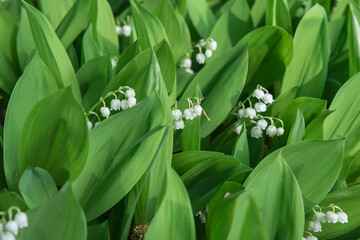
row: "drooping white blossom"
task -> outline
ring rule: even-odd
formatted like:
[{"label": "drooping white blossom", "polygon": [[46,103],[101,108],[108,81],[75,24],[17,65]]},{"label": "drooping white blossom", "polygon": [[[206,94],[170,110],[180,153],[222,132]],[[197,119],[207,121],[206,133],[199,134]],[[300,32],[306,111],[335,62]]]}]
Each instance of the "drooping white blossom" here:
[{"label": "drooping white blossom", "polygon": [[266,104],[270,104],[274,101],[273,98],[272,94],[267,93],[263,95],[265,96],[262,97],[262,101]]},{"label": "drooping white blossom", "polygon": [[325,217],[327,222],[330,223],[337,223],[338,221],[338,215],[335,213],[331,211],[329,211],[327,212]]},{"label": "drooping white blossom", "polygon": [[262,98],[264,95],[265,94],[263,90],[257,89],[255,89],[252,96],[257,98],[258,99],[262,99]]},{"label": "drooping white blossom", "polygon": [[120,110],[121,108],[121,103],[119,99],[112,99],[110,103],[110,110]]},{"label": "drooping white blossom", "polygon": [[13,221],[8,221],[5,226],[5,229],[15,235],[15,236],[18,235],[18,231],[19,227],[16,221],[12,220]]},{"label": "drooping white blossom", "polygon": [[268,125],[268,123],[265,119],[261,119],[257,121],[257,126],[261,128],[263,130],[265,130]]},{"label": "drooping white blossom", "polygon": [[183,129],[184,127],[184,122],[181,118],[180,120],[174,120],[173,125],[174,125],[174,129],[178,130],[179,129]]},{"label": "drooping white blossom", "polygon": [[284,128],[280,127],[276,129],[276,135],[279,136],[283,135],[284,131]]},{"label": "drooping white blossom", "polygon": [[238,110],[238,114],[239,118],[246,118],[246,113],[245,109],[242,108]]},{"label": "drooping white blossom", "polygon": [[194,74],[194,71],[191,69],[188,68],[184,70],[190,74]]},{"label": "drooping white blossom", "polygon": [[251,118],[249,119],[254,119],[252,118],[256,117],[256,110],[253,108],[250,107],[245,109],[246,117]]},{"label": "drooping white blossom", "polygon": [[307,236],[306,240],[319,240],[314,236]]},{"label": "drooping white blossom", "polygon": [[204,64],[206,59],[205,55],[203,53],[200,53],[196,54],[196,61],[200,64]]},{"label": "drooping white blossom", "polygon": [[122,28],[122,34],[126,37],[130,37],[132,30],[131,26],[127,25],[124,25]]},{"label": "drooping white blossom", "polygon": [[214,51],[217,49],[217,42],[213,40],[210,42],[210,48],[213,52]]},{"label": "drooping white blossom", "polygon": [[133,89],[129,89],[125,91],[125,96],[128,98],[135,97],[135,91]]},{"label": "drooping white blossom", "polygon": [[110,109],[107,107],[101,107],[100,110],[101,115],[106,118],[108,118],[110,115]]},{"label": "drooping white blossom", "polygon": [[10,232],[2,232],[4,233],[0,233],[0,239],[3,240],[16,240],[14,235]]},{"label": "drooping white blossom", "polygon": [[193,116],[193,114],[191,110],[189,109],[185,109],[184,112],[184,116],[186,120],[192,120]]},{"label": "drooping white blossom", "polygon": [[277,130],[275,126],[274,125],[270,125],[266,130],[266,134],[270,137],[272,137],[276,135],[276,130]]},{"label": "drooping white blossom", "polygon": [[89,132],[93,127],[93,125],[91,121],[87,121],[87,125]]},{"label": "drooping white blossom", "polygon": [[117,60],[113,58],[111,58],[111,62],[113,70],[115,67],[116,69],[117,64]]},{"label": "drooping white blossom", "polygon": [[235,134],[240,134],[241,131],[243,126],[242,124],[238,123],[237,125],[236,123],[236,127],[234,131],[235,132],[237,133]]},{"label": "drooping white blossom", "polygon": [[192,64],[192,60],[189,58],[185,58],[182,63],[182,67],[187,68],[191,68]]},{"label": "drooping white blossom", "polygon": [[182,118],[182,114],[181,110],[177,109],[176,110],[172,110],[172,116],[173,120],[181,120]]},{"label": "drooping white blossom", "polygon": [[121,99],[121,109],[125,110],[129,108],[129,105],[127,100],[123,99],[122,101]]},{"label": "drooping white blossom", "polygon": [[326,216],[323,212],[315,212],[314,215],[313,219],[314,221],[318,221],[322,223],[325,223],[326,221],[325,215]]},{"label": "drooping white blossom", "polygon": [[341,224],[348,223],[348,217],[346,213],[344,212],[338,212],[337,214],[338,218],[338,222],[343,223]]},{"label": "drooping white blossom", "polygon": [[265,112],[267,109],[266,104],[265,104],[261,102],[258,102],[254,104],[254,107],[257,112]]},{"label": "drooping white blossom", "polygon": [[137,98],[131,97],[129,98],[127,99],[129,100],[127,100],[129,108],[131,108],[136,105],[137,100],[135,99]]},{"label": "drooping white blossom", "polygon": [[21,212],[17,212],[19,213],[16,213],[14,220],[18,225],[19,228],[21,229],[27,227],[28,227],[28,218],[26,214],[27,213]]},{"label": "drooping white blossom", "polygon": [[212,50],[208,49],[205,51],[205,54],[206,58],[211,58],[213,54]]},{"label": "drooping white blossom", "polygon": [[195,105],[193,109],[193,112],[195,116],[201,116],[202,114],[202,107],[199,105]]},{"label": "drooping white blossom", "polygon": [[122,35],[122,30],[121,26],[116,26],[116,32],[118,36]]},{"label": "drooping white blossom", "polygon": [[251,130],[251,137],[257,138],[257,139],[261,137],[262,137],[262,131],[260,127],[256,126],[254,126]]}]

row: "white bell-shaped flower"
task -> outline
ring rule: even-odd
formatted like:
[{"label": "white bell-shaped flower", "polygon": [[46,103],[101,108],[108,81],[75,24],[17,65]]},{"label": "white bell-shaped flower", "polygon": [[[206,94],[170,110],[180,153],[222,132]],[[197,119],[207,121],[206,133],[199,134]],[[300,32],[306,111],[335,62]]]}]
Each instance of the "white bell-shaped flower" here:
[{"label": "white bell-shaped flower", "polygon": [[117,60],[113,58],[111,58],[111,62],[113,70],[115,67],[116,69],[117,64]]},{"label": "white bell-shaped flower", "polygon": [[121,101],[118,99],[112,99],[110,103],[110,110],[120,110],[121,108]]},{"label": "white bell-shaped flower", "polygon": [[122,34],[126,37],[130,37],[132,30],[131,26],[127,25],[124,25],[122,28]]},{"label": "white bell-shaped flower", "polygon": [[341,224],[348,223],[348,215],[346,213],[342,212],[338,212],[337,214],[338,218],[338,222],[343,223]]},{"label": "white bell-shaped flower", "polygon": [[338,221],[338,215],[336,213],[329,211],[327,212],[325,217],[327,222],[332,223],[337,223]]},{"label": "white bell-shaped flower", "polygon": [[87,125],[89,132],[93,127],[93,125],[91,121],[87,121]]},{"label": "white bell-shaped flower", "polygon": [[265,130],[268,125],[268,123],[265,119],[261,119],[257,121],[257,126],[261,128],[263,130]]},{"label": "white bell-shaped flower", "polygon": [[94,127],[98,126],[100,123],[101,122],[96,122],[94,125]]},{"label": "white bell-shaped flower", "polygon": [[187,59],[184,59],[182,63],[182,67],[187,68],[191,68],[192,64],[192,60],[189,58],[185,58]]},{"label": "white bell-shaped flower", "polygon": [[177,109],[173,110],[172,111],[172,119],[175,120],[181,120],[182,118],[182,114],[181,110]]},{"label": "white bell-shaped flower", "polygon": [[283,135],[284,133],[284,128],[280,127],[276,129],[276,135],[279,136]]},{"label": "white bell-shaped flower", "polygon": [[313,232],[321,232],[322,231],[322,227],[320,222],[316,221],[315,222],[313,228]]},{"label": "white bell-shaped flower", "polygon": [[5,226],[5,229],[15,235],[15,236],[18,235],[18,231],[19,227],[17,223],[18,222],[11,220],[13,221],[8,221]]},{"label": "white bell-shaped flower", "polygon": [[196,54],[196,61],[200,64],[204,64],[206,59],[205,55],[203,53],[200,53]]},{"label": "white bell-shaped flower", "polygon": [[15,236],[10,232],[2,232],[4,233],[0,233],[0,239],[3,240],[16,240]]},{"label": "white bell-shaped flower", "polygon": [[314,236],[307,236],[306,240],[319,240]]},{"label": "white bell-shaped flower", "polygon": [[213,40],[210,42],[210,48],[212,51],[216,51],[217,47],[217,42]]},{"label": "white bell-shaped flower", "polygon": [[121,109],[125,110],[129,108],[129,106],[128,101],[123,99],[122,101],[121,99]]},{"label": "white bell-shaped flower", "polygon": [[257,98],[258,99],[262,99],[262,98],[264,95],[265,94],[263,90],[257,89],[255,89],[252,96]]},{"label": "white bell-shaped flower", "polygon": [[206,58],[211,58],[213,54],[212,50],[208,49],[205,51],[205,54]]},{"label": "white bell-shaped flower", "polygon": [[266,134],[270,137],[272,137],[276,135],[276,127],[274,125],[270,125],[266,130]]},{"label": "white bell-shaped flower", "polygon": [[304,237],[302,237],[302,240],[306,240],[306,238]]},{"label": "white bell-shaped flower", "polygon": [[246,118],[246,113],[245,109],[242,108],[238,110],[238,114],[239,118]]},{"label": "white bell-shaped flower", "polygon": [[174,120],[173,125],[174,125],[174,129],[178,130],[179,129],[183,129],[184,127],[184,122],[181,118],[180,120]]},{"label": "white bell-shaped flower", "polygon": [[108,118],[110,115],[110,109],[107,107],[101,107],[100,110],[101,115],[106,118]]},{"label": "white bell-shaped flower", "polygon": [[135,99],[137,98],[131,97],[129,98],[127,99],[129,100],[127,100],[129,108],[131,108],[136,105],[137,100]]},{"label": "white bell-shaped flower", "polygon": [[263,95],[265,96],[262,97],[262,101],[266,104],[270,104],[274,101],[273,98],[272,94],[267,93]]},{"label": "white bell-shaped flower", "polygon": [[251,130],[251,137],[257,138],[257,139],[261,137],[262,137],[262,131],[260,127],[256,126],[254,126]]},{"label": "white bell-shaped flower", "polygon": [[267,109],[266,104],[265,104],[261,102],[258,102],[254,104],[254,107],[257,112],[265,112]]},{"label": "white bell-shaped flower", "polygon": [[200,211],[195,215],[199,217],[200,222],[204,224],[206,221],[206,214],[202,211]]},{"label": "white bell-shaped flower", "polygon": [[234,131],[235,132],[237,133],[235,134],[240,134],[241,131],[243,126],[242,124],[238,123],[237,125],[236,123],[236,127]]},{"label": "white bell-shaped flower", "polygon": [[190,74],[194,74],[194,71],[191,69],[188,68],[184,70]]},{"label": "white bell-shaped flower", "polygon": [[125,96],[128,98],[135,97],[135,91],[133,89],[129,89],[125,91]]},{"label": "white bell-shaped flower", "polygon": [[[315,212],[314,215],[313,220],[316,221],[323,223],[327,222],[326,221],[325,215],[326,216],[323,212],[322,212]],[[279,127],[277,130],[278,132]]]},{"label": "white bell-shaped flower", "polygon": [[201,116],[202,114],[202,107],[199,105],[195,105],[193,109],[194,115],[197,116]]},{"label": "white bell-shaped flower", "polygon": [[245,109],[246,117],[250,118],[251,119],[252,119],[256,117],[256,110],[253,108],[250,107]]},{"label": "white bell-shaped flower", "polygon": [[116,26],[116,32],[119,37],[122,33],[122,29],[121,26]]},{"label": "white bell-shaped flower", "polygon": [[186,120],[192,120],[193,115],[192,117],[192,111],[189,109],[185,109],[184,112],[184,116]]},{"label": "white bell-shaped flower", "polygon": [[27,215],[23,212],[20,212],[16,213],[16,214],[14,219],[20,229],[26,227],[28,227],[28,219]]}]

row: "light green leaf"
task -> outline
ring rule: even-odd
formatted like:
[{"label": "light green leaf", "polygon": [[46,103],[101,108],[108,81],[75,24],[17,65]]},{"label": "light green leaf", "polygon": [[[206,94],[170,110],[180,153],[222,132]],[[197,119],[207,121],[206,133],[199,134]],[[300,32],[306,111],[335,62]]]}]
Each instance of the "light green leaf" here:
[{"label": "light green leaf", "polygon": [[252,195],[258,203],[263,216],[264,225],[270,239],[282,239],[286,240],[291,239],[300,239],[303,233],[304,225],[304,208],[300,188],[290,167],[285,160],[284,160],[280,151],[275,155],[271,162],[267,166],[256,172],[252,173],[249,177],[253,177],[245,183],[247,191],[253,191]]},{"label": "light green leaf", "polygon": [[83,37],[82,44],[82,53],[84,60],[84,62],[86,62],[93,58],[102,56],[103,54],[98,45],[94,39],[92,32],[92,24],[90,24]]},{"label": "light green leaf", "polygon": [[299,142],[304,139],[305,133],[305,122],[304,117],[300,109],[297,110],[296,119],[291,128],[287,142],[287,145],[293,144],[294,143]]},{"label": "light green leaf", "polygon": [[360,53],[359,55],[360,47],[360,43],[359,45],[360,38],[359,34],[360,30],[360,8],[356,5],[352,3],[349,4],[348,21],[348,37],[349,57],[350,77],[354,76],[354,75],[360,71]]},{"label": "light green leaf", "polygon": [[360,74],[357,74],[345,83],[339,90],[329,108],[330,110],[335,111],[331,115],[327,117],[324,123],[324,139],[332,139],[340,137],[346,137],[345,144],[345,152],[350,155],[354,155],[358,151],[360,150],[360,108],[358,107],[360,103],[360,96],[358,92],[360,88]]},{"label": "light green leaf", "polygon": [[60,1],[54,0],[37,0],[39,8],[40,11],[48,18],[54,29],[58,27],[62,20],[66,15],[76,1],[77,0],[64,0]]},{"label": "light green leaf", "polygon": [[88,227],[87,238],[87,240],[110,240],[110,235],[107,221],[104,222],[100,224]]},{"label": "light green leaf", "polygon": [[245,123],[243,126],[244,130],[238,135],[236,142],[235,146],[234,144],[233,156],[246,166],[250,166],[250,158],[248,142],[247,137],[247,133]]},{"label": "light green leaf", "polygon": [[19,187],[21,194],[29,207],[29,208],[33,208],[38,207],[54,196],[58,191],[54,181],[49,173],[45,170],[41,168],[36,167],[34,168],[27,168],[21,177],[19,184]]},{"label": "light green leaf", "polygon": [[40,100],[32,109],[26,119],[20,139],[19,148],[19,167],[20,173],[23,173],[27,167],[40,167],[48,171],[54,179],[57,185],[63,185],[68,179],[75,180],[82,170],[85,164],[87,158],[89,142],[88,137],[88,130],[83,109],[76,101],[69,88],[64,88]]},{"label": "light green leaf", "polygon": [[344,139],[337,139],[335,140],[322,141],[316,140],[307,140],[286,146],[269,154],[266,158],[262,160],[247,179],[246,184],[250,182],[253,178],[270,164],[271,164],[279,152],[281,151],[283,157],[292,170],[297,180],[300,187],[304,202],[305,212],[309,211],[327,195],[338,178],[342,164]]},{"label": "light green leaf", "polygon": [[288,8],[287,0],[269,0],[267,1],[266,10],[266,25],[271,25],[281,27],[286,30],[289,34],[292,34],[293,30],[292,31],[291,19],[290,14]]},{"label": "light green leaf", "polygon": [[0,211],[7,211],[10,207],[15,206],[19,207],[22,211],[24,211],[28,209],[28,207],[24,201],[21,197],[21,196],[14,192],[10,192],[5,189],[4,188],[1,192],[0,190]]},{"label": "light green leaf", "polygon": [[213,27],[216,23],[216,19],[211,9],[206,0],[198,0],[194,1],[192,0],[188,0],[187,3],[187,7],[188,13],[192,23],[195,27],[199,35],[204,38],[209,36]]},{"label": "light green leaf", "polygon": [[76,100],[79,102],[81,101],[81,97],[75,73],[72,66],[67,54],[60,41],[56,35],[52,27],[47,19],[43,14],[33,7],[27,3],[23,2],[24,7],[26,10],[29,20],[34,40],[40,56],[45,64],[49,69],[54,77],[59,88],[71,86],[71,90]]},{"label": "light green leaf", "polygon": [[317,139],[321,140],[324,139],[324,123],[326,119],[329,115],[333,113],[333,111],[327,110],[324,111],[316,115],[314,119],[307,125],[305,131],[305,135],[304,139]]},{"label": "light green leaf", "polygon": [[133,19],[135,24],[135,28],[138,40],[140,45],[143,50],[155,45],[164,39],[168,42],[168,38],[165,30],[162,24],[159,19],[145,8],[136,0],[130,0],[131,11],[133,15]]},{"label": "light green leaf", "polygon": [[199,86],[205,99],[202,102],[202,106],[211,120],[209,121],[204,117],[201,118],[201,136],[206,137],[207,136],[220,125],[237,101],[241,93],[244,86],[247,72],[248,60],[247,50],[246,46],[241,45],[232,48],[222,54],[206,65],[196,76],[187,87],[179,102],[180,108],[185,110],[187,103],[185,99],[189,97],[195,96],[197,86]]},{"label": "light green leaf", "polygon": [[294,87],[298,86],[297,91],[297,96],[321,97],[323,93],[326,79],[328,62],[330,53],[330,42],[328,36],[328,27],[326,14],[324,10],[320,5],[313,6],[301,20],[297,28],[294,38],[294,51],[292,60],[286,71],[282,84],[281,93],[283,93]]},{"label": "light green leaf", "polygon": [[[18,186],[18,181],[15,174],[19,174],[18,162],[19,146],[20,138],[26,118],[31,110],[41,99],[58,90],[55,80],[49,70],[42,61],[39,55],[36,54],[17,83],[13,91],[8,104],[4,127],[4,167],[7,183],[10,190],[17,190]],[[33,89],[30,92],[29,89]]]},{"label": "light green leaf", "polygon": [[193,151],[200,150],[201,145],[200,122],[200,118],[195,118],[194,120],[185,122],[185,126],[182,132],[182,150],[185,151]]},{"label": "light green leaf", "polygon": [[86,220],[83,211],[74,196],[70,183],[67,183],[56,195],[41,206],[27,211],[29,226],[21,230],[20,235],[16,238],[20,240],[49,239],[56,240],[86,240]]},{"label": "light green leaf", "polygon": [[166,171],[165,190],[161,199],[159,199],[157,210],[145,235],[145,240],[165,239],[182,240],[195,240],[195,226],[190,203],[185,187],[176,172],[169,166],[167,166]]}]

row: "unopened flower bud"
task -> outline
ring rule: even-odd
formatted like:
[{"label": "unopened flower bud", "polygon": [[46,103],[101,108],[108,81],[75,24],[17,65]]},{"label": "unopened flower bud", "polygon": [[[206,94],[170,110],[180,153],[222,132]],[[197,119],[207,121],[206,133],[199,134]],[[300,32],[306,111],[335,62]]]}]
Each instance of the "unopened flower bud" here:
[{"label": "unopened flower bud", "polygon": [[205,51],[205,55],[207,59],[208,58],[212,57],[213,53],[210,49],[208,49]]},{"label": "unopened flower bud", "polygon": [[278,136],[279,136],[283,135],[284,131],[285,130],[281,127],[279,127],[278,129],[277,127],[276,134]]}]

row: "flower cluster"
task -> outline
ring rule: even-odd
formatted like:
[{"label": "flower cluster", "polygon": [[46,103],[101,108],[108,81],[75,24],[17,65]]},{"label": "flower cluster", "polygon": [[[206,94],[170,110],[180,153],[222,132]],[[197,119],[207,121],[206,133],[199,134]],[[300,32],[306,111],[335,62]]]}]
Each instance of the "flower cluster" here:
[{"label": "flower cluster", "polygon": [[[241,121],[235,125],[235,132],[239,135],[246,119],[247,120],[256,125],[251,129],[251,136],[255,138],[260,138],[263,134],[263,129],[269,137],[279,136],[284,134],[284,125],[282,120],[274,117],[262,116],[260,113],[268,111],[266,106],[274,102],[273,96],[264,88],[262,86],[258,85],[251,95],[247,97],[244,101],[239,103],[239,109],[236,115]],[[276,127],[275,121],[280,123],[282,127]],[[251,98],[255,99],[257,102],[254,104],[252,103]],[[249,107],[245,107],[245,102],[249,102]],[[270,124],[267,122],[270,121]]]},{"label": "flower cluster", "polygon": [[[343,224],[348,222],[348,218],[347,213],[343,212],[341,208],[333,204],[332,204],[328,206],[333,209],[331,210],[333,211],[328,211],[325,213],[323,213],[321,208],[317,205],[313,209],[314,215],[312,219],[313,220],[309,222],[308,226],[308,230],[317,233],[315,232],[320,232],[322,231],[322,227],[321,223],[335,223],[339,222]],[[336,214],[336,209],[340,210]],[[318,208],[319,212],[315,210]]]},{"label": "flower cluster", "polygon": [[194,119],[197,117],[202,115],[202,113],[210,120],[203,109],[200,105],[203,98],[201,99],[194,97],[194,98],[197,102],[195,105],[192,101],[191,98],[185,99],[188,101],[189,107],[182,112],[182,111],[177,108],[177,104],[176,102],[175,107],[172,111],[173,126],[175,130],[182,129],[183,129],[185,125],[183,120],[184,118],[189,121]]},{"label": "flower cluster", "polygon": [[[118,36],[121,36],[130,37],[132,32],[132,28],[129,23],[130,21],[130,16],[128,16],[126,20],[124,19],[120,20],[122,21],[116,20],[117,23],[116,28],[116,32]],[[119,25],[121,25],[120,22],[122,22],[122,26]]]},{"label": "flower cluster", "polygon": [[[213,54],[213,51],[216,51],[217,47],[217,43],[214,39],[210,38],[205,39],[207,40],[202,39],[196,44],[192,47],[197,48],[199,52],[197,53],[195,57],[196,61],[200,64],[205,64],[205,62],[207,58],[211,58]],[[193,70],[191,68],[192,65],[191,54],[193,51],[193,49],[191,51],[186,54],[186,58],[182,60],[181,67],[184,68],[188,72],[192,74],[193,74]]]},{"label": "flower cluster", "polygon": [[[129,108],[131,108],[136,105],[137,101],[135,97],[135,90],[127,86],[123,87],[124,86],[120,86],[117,90],[110,92],[103,97],[101,97],[99,101],[90,109],[88,113],[86,113],[88,130],[90,131],[93,127],[93,123],[88,118],[91,114],[96,116],[98,121],[96,122],[94,126],[97,126],[100,122],[101,121],[99,115],[95,112],[93,111],[96,107],[102,103],[103,105],[100,109],[100,113],[102,117],[107,119],[110,115],[112,111],[116,111],[125,110]],[[112,96],[115,97],[111,100],[110,104],[110,108],[106,106],[105,99]],[[124,99],[120,100],[116,94],[118,94],[119,93],[123,95],[124,95]]]},{"label": "flower cluster", "polygon": [[[28,227],[28,219],[27,214],[23,212],[17,207],[14,206],[9,208],[7,212],[0,212],[0,218],[1,216],[0,225],[0,239],[3,240],[15,240],[15,236],[17,236],[19,232],[19,228],[20,229],[27,227]],[[13,217],[13,211],[16,211],[14,218]]]}]

